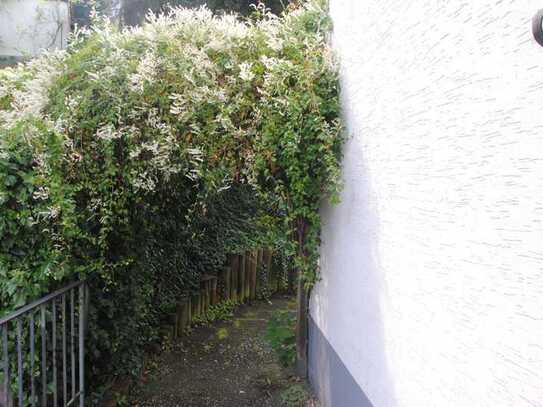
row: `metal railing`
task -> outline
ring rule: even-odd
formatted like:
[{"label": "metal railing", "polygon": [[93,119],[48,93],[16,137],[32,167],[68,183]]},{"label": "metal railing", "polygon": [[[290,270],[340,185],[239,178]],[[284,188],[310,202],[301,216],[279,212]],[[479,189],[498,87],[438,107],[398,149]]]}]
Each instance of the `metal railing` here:
[{"label": "metal railing", "polygon": [[84,280],[69,285],[15,311],[9,315],[0,319],[1,344],[0,351],[0,363],[2,367],[2,389],[0,393],[0,407],[24,406],[73,406],[78,400],[80,407],[84,407],[85,395],[85,333],[88,305],[88,286]]}]

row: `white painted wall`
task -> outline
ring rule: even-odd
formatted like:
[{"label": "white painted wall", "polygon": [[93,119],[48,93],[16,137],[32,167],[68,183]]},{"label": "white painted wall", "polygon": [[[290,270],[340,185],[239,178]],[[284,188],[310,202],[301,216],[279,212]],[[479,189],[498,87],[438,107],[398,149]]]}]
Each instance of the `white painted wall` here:
[{"label": "white painted wall", "polygon": [[0,55],[21,57],[34,56],[44,49],[57,49],[65,47],[70,28],[69,6],[66,2],[47,0],[0,0]]},{"label": "white painted wall", "polygon": [[345,150],[344,169],[345,188],[340,206],[323,205],[322,281],[317,285],[311,300],[311,315],[375,407],[481,406],[498,407],[543,406],[543,49],[531,38],[530,19],[543,5],[542,0],[415,0],[331,0],[336,46],[341,58],[344,113],[350,138]]}]

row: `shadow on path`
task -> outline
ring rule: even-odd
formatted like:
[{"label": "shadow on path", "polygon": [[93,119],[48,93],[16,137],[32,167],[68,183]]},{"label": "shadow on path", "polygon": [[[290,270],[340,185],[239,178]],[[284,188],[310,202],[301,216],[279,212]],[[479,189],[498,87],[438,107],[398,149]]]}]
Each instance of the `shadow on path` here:
[{"label": "shadow on path", "polygon": [[153,361],[155,366],[152,370],[132,392],[130,406],[192,407],[280,407],[279,393],[295,379],[281,367],[276,355],[264,337],[268,321],[275,311],[295,306],[289,298],[279,297],[267,302],[258,302],[252,305],[239,307],[233,319],[229,321],[216,323],[211,326],[197,328],[188,336],[181,338],[173,343],[170,350],[164,352]]}]

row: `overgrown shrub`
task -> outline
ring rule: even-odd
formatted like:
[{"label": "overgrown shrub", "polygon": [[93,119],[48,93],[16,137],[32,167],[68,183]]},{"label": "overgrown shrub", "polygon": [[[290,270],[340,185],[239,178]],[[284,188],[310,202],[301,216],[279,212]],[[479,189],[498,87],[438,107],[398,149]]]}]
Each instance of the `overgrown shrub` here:
[{"label": "overgrown shrub", "polygon": [[341,139],[336,67],[325,42],[330,23],[323,6],[313,0],[279,18],[259,8],[253,20],[241,21],[233,14],[217,17],[207,10],[172,9],[167,15],[151,16],[145,26],[120,31],[100,20],[92,30],[75,34],[67,51],[45,55],[17,68],[0,71],[0,300],[3,314],[73,278],[89,278],[91,288],[89,359],[94,377],[136,371],[145,344],[155,337],[158,318],[180,292],[196,287],[201,272],[212,273],[224,264],[226,254],[278,241],[287,256],[294,256],[308,283],[314,280],[317,272],[317,252],[320,223],[318,208],[323,195],[335,196],[338,188]]}]

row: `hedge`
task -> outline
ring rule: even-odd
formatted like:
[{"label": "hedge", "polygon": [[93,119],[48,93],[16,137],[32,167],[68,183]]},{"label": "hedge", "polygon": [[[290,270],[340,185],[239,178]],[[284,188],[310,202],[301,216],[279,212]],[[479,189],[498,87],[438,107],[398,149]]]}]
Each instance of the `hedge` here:
[{"label": "hedge", "polygon": [[88,278],[92,290],[89,363],[95,378],[137,371],[146,344],[155,337],[159,317],[181,291],[194,288],[202,272],[212,273],[223,265],[226,254],[263,244],[279,244],[285,256],[292,256],[309,286],[318,276],[319,203],[326,196],[334,200],[340,187],[341,130],[336,64],[327,44],[331,25],[324,4],[311,0],[277,17],[260,6],[249,20],[230,14],[215,16],[208,10],[171,9],[167,14],[152,15],[142,27],[118,29],[98,18],[91,29],[74,33],[67,50],[44,55],[26,64],[0,71],[0,307],[3,314],[75,278]]}]

